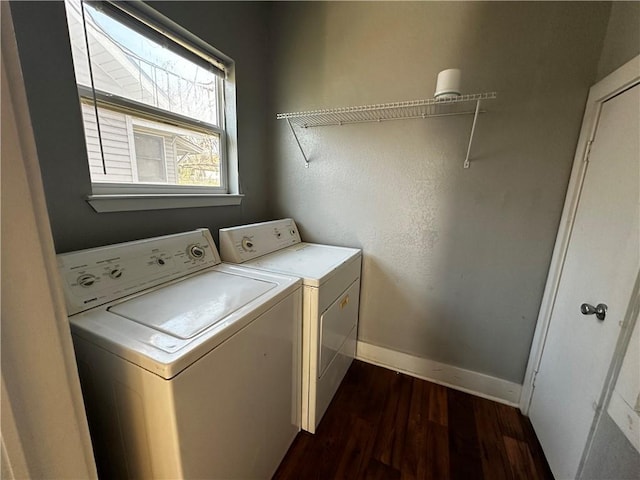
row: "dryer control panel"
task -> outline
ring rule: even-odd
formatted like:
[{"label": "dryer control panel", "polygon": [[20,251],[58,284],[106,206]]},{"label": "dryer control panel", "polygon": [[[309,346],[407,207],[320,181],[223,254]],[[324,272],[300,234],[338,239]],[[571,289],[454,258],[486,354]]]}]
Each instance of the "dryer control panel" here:
[{"label": "dryer control panel", "polygon": [[207,229],[200,229],[195,231],[112,245],[57,255],[59,271],[61,275],[69,314],[74,314],[150,288],[220,263],[220,258],[210,233]]},{"label": "dryer control panel", "polygon": [[219,230],[221,254],[223,261],[233,263],[242,263],[301,242],[298,229],[292,218],[278,220],[233,227]]}]

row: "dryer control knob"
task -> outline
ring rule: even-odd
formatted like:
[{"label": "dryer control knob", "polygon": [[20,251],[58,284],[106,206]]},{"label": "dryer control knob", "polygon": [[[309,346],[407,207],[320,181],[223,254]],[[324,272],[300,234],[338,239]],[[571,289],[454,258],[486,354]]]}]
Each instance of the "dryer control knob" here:
[{"label": "dryer control knob", "polygon": [[205,252],[203,248],[198,245],[192,245],[188,247],[187,252],[189,256],[193,259],[198,260],[202,259],[205,255]]},{"label": "dryer control knob", "polygon": [[252,240],[250,238],[246,237],[245,236],[242,240],[241,245],[243,250],[248,251],[252,249],[254,245]]}]

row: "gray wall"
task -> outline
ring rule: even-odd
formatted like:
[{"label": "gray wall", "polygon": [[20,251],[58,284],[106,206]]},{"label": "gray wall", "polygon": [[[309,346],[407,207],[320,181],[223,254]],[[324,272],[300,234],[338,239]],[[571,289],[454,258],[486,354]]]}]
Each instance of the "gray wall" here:
[{"label": "gray wall", "polygon": [[640,2],[636,1],[616,1],[612,3],[611,12],[601,55],[598,66],[597,80],[601,79],[640,53]]},{"label": "gray wall", "polygon": [[[295,217],[306,240],[363,247],[364,257],[359,340],[516,382],[522,381],[565,194],[588,90],[595,79],[610,7],[604,3],[544,2],[324,2],[279,4],[274,18],[275,90],[272,112],[275,188],[274,213]],[[470,116],[341,126],[304,130],[299,135],[312,164],[307,170],[285,122],[274,122],[275,113],[433,97],[437,72],[454,66],[463,69],[463,92],[498,91],[499,99],[485,104],[489,112],[479,119],[470,170],[462,169],[471,123]]]},{"label": "gray wall", "polygon": [[[581,478],[585,480],[618,479],[637,479],[640,474],[640,454],[632,445],[605,411],[594,435],[593,445],[582,472]],[[640,2],[613,2],[611,13],[598,70],[598,79],[601,79],[640,53]]]},{"label": "gray wall", "polygon": [[269,189],[266,138],[264,127],[268,92],[266,83],[260,81],[267,67],[268,39],[267,4],[247,2],[160,2],[152,4],[155,8],[236,60],[238,127],[238,143],[241,185],[245,197],[241,206],[163,210],[97,214],[84,200],[91,192],[80,110],[75,83],[63,2],[13,2],[11,6],[43,178],[49,214],[57,253],[186,230],[199,227],[209,227],[217,237],[217,228],[268,219],[267,198]]}]

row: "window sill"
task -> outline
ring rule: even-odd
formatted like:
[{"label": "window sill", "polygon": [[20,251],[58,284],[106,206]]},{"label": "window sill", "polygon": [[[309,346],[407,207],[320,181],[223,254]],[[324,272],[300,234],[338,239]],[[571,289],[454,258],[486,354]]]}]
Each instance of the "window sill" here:
[{"label": "window sill", "polygon": [[87,201],[97,213],[109,212],[136,211],[182,208],[189,208],[239,205],[244,195],[236,194],[108,194],[106,195],[91,195],[87,197]]}]

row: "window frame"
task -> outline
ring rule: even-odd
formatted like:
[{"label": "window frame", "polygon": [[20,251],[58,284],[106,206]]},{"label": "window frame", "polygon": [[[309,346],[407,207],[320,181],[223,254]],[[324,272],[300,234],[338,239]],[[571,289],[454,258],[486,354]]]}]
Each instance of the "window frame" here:
[{"label": "window frame", "polygon": [[[174,127],[219,137],[220,187],[148,183],[140,183],[135,174],[134,183],[91,182],[92,194],[86,198],[95,211],[102,212],[227,205],[239,205],[243,196],[239,191],[238,168],[235,75],[235,65],[233,60],[207,44],[185,29],[141,2],[129,3],[96,2],[88,1],[93,6],[106,7],[109,13],[118,12],[113,17],[119,22],[138,31],[147,28],[155,31],[154,40],[159,35],[193,55],[199,55],[203,61],[217,60],[216,68],[224,67],[224,76],[218,76],[217,95],[218,126],[132,100],[76,83],[81,103],[122,112],[128,116],[127,125],[136,125],[146,121],[166,123],[168,128]],[[132,162],[132,168],[138,167]]]}]

